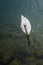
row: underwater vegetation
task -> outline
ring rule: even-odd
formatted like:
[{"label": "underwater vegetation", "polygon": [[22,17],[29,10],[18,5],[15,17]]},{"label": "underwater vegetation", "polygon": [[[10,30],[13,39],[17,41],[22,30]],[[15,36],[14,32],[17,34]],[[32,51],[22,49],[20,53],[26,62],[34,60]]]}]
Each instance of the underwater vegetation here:
[{"label": "underwater vegetation", "polygon": [[[27,42],[25,41],[26,39],[24,35],[20,35],[21,34],[15,33],[15,35],[11,33],[6,33],[6,32],[0,33],[0,65],[43,65],[43,48],[42,47],[41,44],[38,44],[39,42],[36,40],[36,37],[37,39],[39,38],[37,38],[38,35],[33,35],[33,37],[31,41],[33,40],[33,42],[34,44],[33,45],[32,44],[30,48],[28,46]],[[35,36],[35,38],[34,37]],[[35,44],[37,44],[35,45]],[[40,36],[39,36],[40,37]],[[22,38],[22,39],[21,38]],[[41,43],[41,42],[40,43]]]}]

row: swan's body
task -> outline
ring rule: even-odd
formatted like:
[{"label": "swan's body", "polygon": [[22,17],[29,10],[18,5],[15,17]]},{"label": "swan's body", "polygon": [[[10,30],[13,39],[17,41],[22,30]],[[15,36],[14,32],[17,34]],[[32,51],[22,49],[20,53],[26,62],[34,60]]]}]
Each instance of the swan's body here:
[{"label": "swan's body", "polygon": [[29,35],[31,31],[31,26],[30,22],[27,18],[22,15],[21,16],[21,25],[20,26],[22,30],[25,34],[27,33]]},{"label": "swan's body", "polygon": [[27,18],[22,15],[21,16],[21,25],[20,26],[22,30],[26,35],[28,42],[30,48],[30,42],[29,35],[31,31],[31,26],[30,22]]}]

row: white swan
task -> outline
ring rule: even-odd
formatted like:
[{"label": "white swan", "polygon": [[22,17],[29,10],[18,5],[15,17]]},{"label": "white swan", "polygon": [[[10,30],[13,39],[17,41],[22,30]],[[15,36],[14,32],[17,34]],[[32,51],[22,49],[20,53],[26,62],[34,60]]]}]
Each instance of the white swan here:
[{"label": "white swan", "polygon": [[22,15],[21,16],[21,25],[20,26],[22,30],[25,34],[29,35],[31,31],[31,26],[30,22],[27,18]]}]

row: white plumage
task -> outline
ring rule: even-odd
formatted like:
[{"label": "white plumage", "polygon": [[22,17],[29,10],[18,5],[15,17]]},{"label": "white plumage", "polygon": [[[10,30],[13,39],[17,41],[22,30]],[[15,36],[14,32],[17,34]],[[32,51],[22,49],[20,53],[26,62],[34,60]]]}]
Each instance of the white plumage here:
[{"label": "white plumage", "polygon": [[[29,35],[31,31],[31,26],[30,22],[27,18],[22,15],[21,16],[21,25],[20,26],[22,30],[25,34],[27,33]],[[24,26],[26,26],[26,30],[25,27]]]}]

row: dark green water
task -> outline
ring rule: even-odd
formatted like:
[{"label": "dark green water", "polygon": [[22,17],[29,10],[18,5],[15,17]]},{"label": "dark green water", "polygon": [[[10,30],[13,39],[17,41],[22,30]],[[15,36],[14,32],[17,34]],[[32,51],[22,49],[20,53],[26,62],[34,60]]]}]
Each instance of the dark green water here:
[{"label": "dark green water", "polygon": [[[1,64],[0,65],[43,65],[43,0],[0,0],[0,57],[1,59],[0,60]],[[30,20],[32,26],[32,30],[30,36],[31,46],[30,50],[29,48],[25,34],[21,31],[20,26],[21,19],[20,21],[21,17],[21,13],[22,14]]]}]

